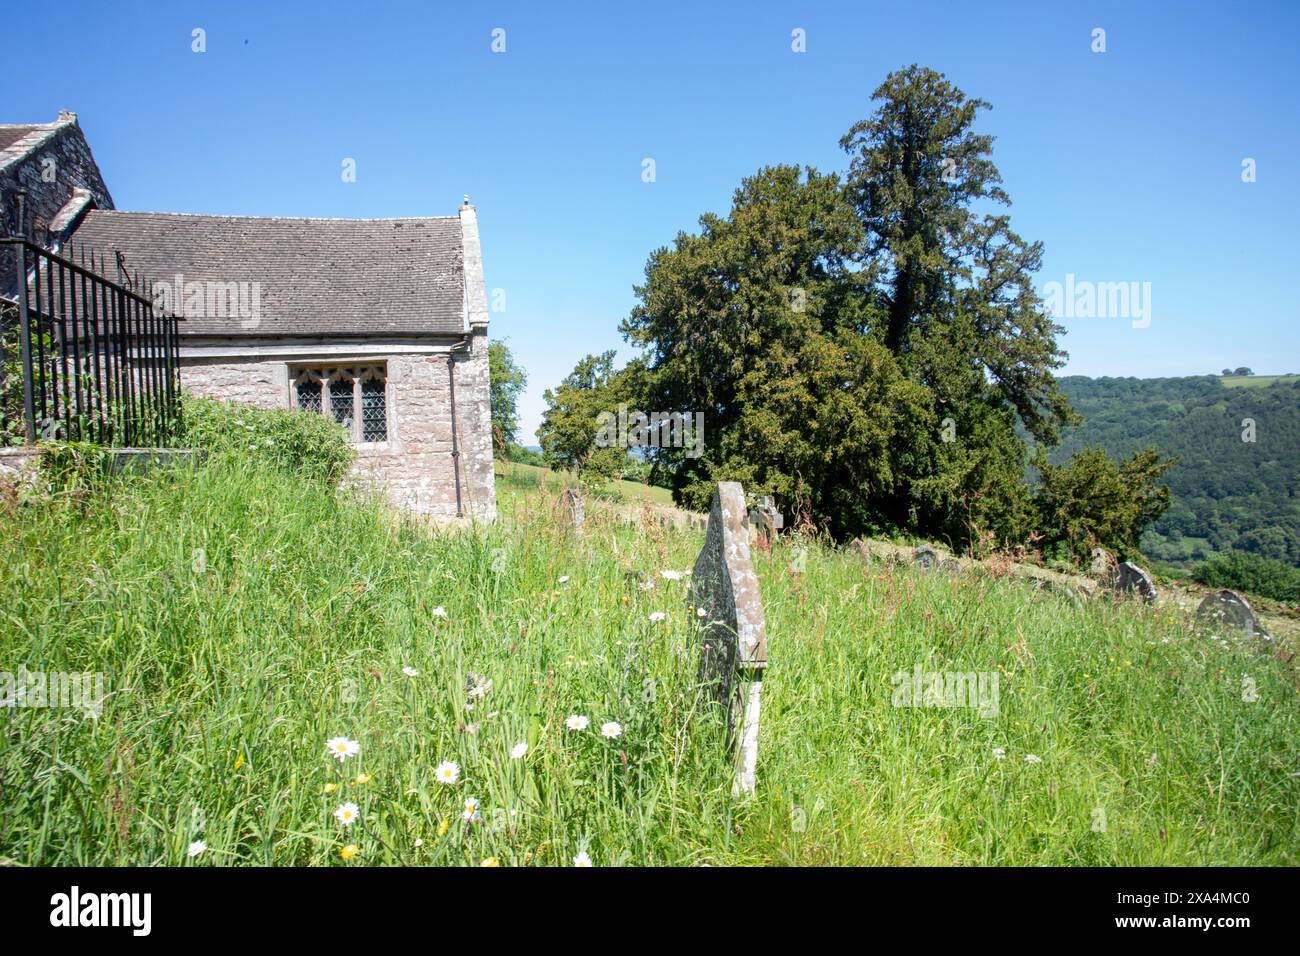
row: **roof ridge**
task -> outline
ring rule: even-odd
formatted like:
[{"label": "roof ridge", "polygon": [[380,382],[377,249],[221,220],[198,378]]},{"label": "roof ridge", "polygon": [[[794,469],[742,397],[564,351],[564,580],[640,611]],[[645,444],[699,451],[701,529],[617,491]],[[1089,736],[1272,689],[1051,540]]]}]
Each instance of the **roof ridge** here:
[{"label": "roof ridge", "polygon": [[396,216],[390,217],[333,217],[311,216],[274,216],[235,214],[181,212],[161,210],[146,210],[98,209],[93,211],[99,215],[124,216],[145,215],[211,219],[231,219],[269,221],[350,222],[388,222],[442,220],[459,220],[459,215]]}]

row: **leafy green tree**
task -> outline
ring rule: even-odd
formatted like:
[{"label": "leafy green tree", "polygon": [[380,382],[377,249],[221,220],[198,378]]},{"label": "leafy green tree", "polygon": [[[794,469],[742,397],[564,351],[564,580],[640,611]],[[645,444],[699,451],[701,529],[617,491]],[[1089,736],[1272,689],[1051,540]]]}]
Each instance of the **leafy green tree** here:
[{"label": "leafy green tree", "polygon": [[1192,573],[1194,579],[1211,587],[1236,589],[1280,601],[1295,602],[1300,600],[1300,570],[1288,566],[1282,562],[1254,554],[1233,551],[1212,557],[1196,567]]},{"label": "leafy green tree", "polygon": [[971,129],[982,102],[969,99],[935,72],[914,67],[890,75],[876,92],[877,112],[852,128],[841,143],[852,156],[848,180],[786,165],[763,170],[741,183],[728,216],[702,215],[700,235],[679,234],[673,247],[651,254],[637,305],[622,327],[630,341],[648,350],[644,394],[659,408],[704,411],[707,431],[704,454],[696,460],[668,450],[659,459],[673,474],[676,497],[694,507],[706,503],[713,482],[729,477],[778,496],[787,510],[805,510],[837,534],[904,529],[966,543],[983,530],[1011,540],[1028,528],[1029,503],[1022,481],[1028,453],[1016,423],[1037,440],[1051,442],[1072,416],[1052,374],[1065,358],[1031,282],[1042,251],[1014,234],[1005,215],[977,214],[976,209],[1008,201],[990,154],[992,139]]},{"label": "leafy green tree", "polygon": [[717,480],[740,480],[751,493],[775,493],[790,511],[805,509],[838,531],[854,531],[877,525],[870,506],[874,495],[893,490],[898,478],[894,463],[906,459],[911,442],[930,421],[922,390],[903,379],[889,350],[862,335],[868,306],[864,273],[852,271],[849,258],[862,242],[861,228],[835,176],[789,166],[767,168],[741,182],[729,216],[702,215],[700,235],[679,234],[672,249],[660,248],[651,255],[639,302],[621,328],[626,337],[649,351],[635,391],[650,409],[704,414],[703,452],[670,448],[657,452],[658,462],[672,474],[675,497],[690,507],[706,508]]},{"label": "leafy green tree", "polygon": [[544,392],[546,406],[538,433],[546,463],[554,468],[575,470],[580,480],[586,475],[598,483],[621,474],[628,449],[612,445],[600,447],[597,443],[601,413],[617,414],[618,404],[628,398],[627,377],[615,372],[613,365],[615,352],[611,350],[598,355],[589,355],[580,360],[558,388]]},{"label": "leafy green tree", "polygon": [[517,401],[527,382],[527,375],[524,369],[517,364],[511,351],[503,340],[489,342],[490,399],[491,419],[494,449],[499,457],[505,455],[514,441],[518,427]]},{"label": "leafy green tree", "polygon": [[1063,546],[1075,559],[1085,559],[1093,546],[1100,545],[1125,557],[1136,556],[1141,531],[1161,516],[1171,502],[1170,490],[1158,482],[1177,460],[1163,458],[1152,448],[1141,450],[1120,464],[1110,459],[1101,448],[1093,447],[1077,452],[1066,466],[1056,466],[1049,463],[1041,448],[1034,461],[1040,475],[1040,483],[1034,497],[1036,523],[1048,546]]}]

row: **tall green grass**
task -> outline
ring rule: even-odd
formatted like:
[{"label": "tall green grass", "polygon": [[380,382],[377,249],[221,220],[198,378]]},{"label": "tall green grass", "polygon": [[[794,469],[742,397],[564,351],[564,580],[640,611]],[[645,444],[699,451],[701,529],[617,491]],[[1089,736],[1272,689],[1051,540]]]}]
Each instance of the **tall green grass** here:
[{"label": "tall green grass", "polygon": [[[218,455],[204,469],[135,476],[89,494],[39,498],[0,518],[0,670],[104,671],[109,694],[97,719],[69,709],[0,709],[0,859],[28,865],[437,864],[567,865],[584,849],[595,864],[1295,864],[1300,853],[1299,697],[1282,663],[1191,634],[1180,619],[1103,601],[1081,607],[1002,578],[936,576],[878,566],[793,538],[758,560],[772,656],[766,682],[757,793],[733,800],[719,712],[698,695],[686,586],[657,572],[689,569],[702,541],[698,533],[625,524],[594,509],[579,540],[553,526],[550,501],[527,475],[499,483],[502,520],[492,528],[440,533],[369,502],[251,462]],[[923,669],[998,672],[1001,692],[996,717],[965,709],[892,707],[893,673]],[[326,754],[325,740],[338,735],[360,741],[360,755],[341,764]],[[345,829],[331,814],[344,801],[358,803],[361,821]],[[461,766],[457,784],[438,784],[433,767],[450,759]],[[470,673],[492,680],[484,697],[466,695]],[[469,797],[480,801],[477,823],[460,819]],[[564,729],[570,714],[590,717],[586,731]],[[605,721],[623,725],[615,740],[599,735]],[[185,848],[200,838],[208,848],[191,860]]]}]

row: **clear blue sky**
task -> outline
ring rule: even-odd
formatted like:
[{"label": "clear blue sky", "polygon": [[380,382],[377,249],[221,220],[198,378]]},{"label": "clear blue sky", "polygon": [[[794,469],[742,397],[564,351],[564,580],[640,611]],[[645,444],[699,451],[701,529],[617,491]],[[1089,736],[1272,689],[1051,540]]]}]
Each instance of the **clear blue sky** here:
[{"label": "clear blue sky", "polygon": [[[506,290],[506,312],[493,315],[492,336],[505,338],[529,374],[520,439],[531,444],[542,397],[584,354],[614,347],[631,356],[616,327],[632,306],[647,255],[708,211],[725,212],[740,178],[781,161],[843,170],[839,135],[870,110],[868,96],[890,70],[916,61],[994,105],[982,120],[1012,199],[1012,227],[1047,246],[1041,279],[1151,282],[1151,325],[1138,330],[1124,319],[1067,319],[1068,373],[1151,376],[1197,374],[1245,364],[1260,373],[1299,371],[1300,255],[1295,239],[1300,203],[1300,3],[1248,3],[774,3],[247,3],[18,4],[5,12],[5,35],[37,59],[3,84],[0,122],[50,121],[61,107],[77,111],[119,208],[237,214],[332,216],[447,215],[467,192],[479,210],[488,288]],[[194,27],[207,30],[207,53],[190,51]],[[1090,51],[1094,27],[1107,30],[1107,53]],[[357,161],[357,183],[340,181],[345,156]],[[1257,182],[1241,182],[1241,161],[1257,160]],[[807,53],[791,52],[794,28],[806,30]],[[506,53],[491,52],[492,30],[505,29]],[[656,160],[657,182],[640,178],[645,157]]]}]

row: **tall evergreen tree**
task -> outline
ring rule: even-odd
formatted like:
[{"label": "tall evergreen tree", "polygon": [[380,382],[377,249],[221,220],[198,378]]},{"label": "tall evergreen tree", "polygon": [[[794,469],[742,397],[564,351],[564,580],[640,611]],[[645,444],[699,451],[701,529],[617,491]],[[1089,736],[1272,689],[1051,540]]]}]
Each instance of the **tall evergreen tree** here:
[{"label": "tall evergreen tree", "polygon": [[1041,263],[1041,243],[1027,243],[1010,228],[1009,216],[988,209],[1011,204],[991,155],[993,138],[973,131],[976,118],[989,104],[967,96],[937,72],[914,65],[889,75],[872,96],[880,105],[872,115],[854,125],[840,142],[851,157],[847,190],[865,230],[857,260],[872,270],[874,294],[881,320],[867,332],[883,342],[899,362],[905,376],[929,390],[934,418],[944,426],[914,450],[915,469],[899,496],[881,504],[896,524],[959,543],[984,529],[1007,541],[1026,530],[1027,494],[1018,484],[1027,462],[1027,449],[1014,430],[1017,419],[1038,442],[1053,443],[1073,415],[1052,374],[1066,359],[1055,338],[1064,331],[1047,316],[1031,282]]},{"label": "tall evergreen tree", "polygon": [[1009,404],[1035,439],[1051,443],[1072,414],[1052,375],[1067,357],[1055,340],[1064,330],[1049,319],[1031,283],[1041,263],[1042,243],[1027,243],[1011,230],[1006,214],[977,213],[976,206],[1011,205],[991,156],[993,137],[972,130],[979,111],[990,104],[970,98],[935,71],[915,65],[889,75],[871,97],[882,104],[871,116],[853,125],[840,144],[851,156],[847,187],[866,231],[859,259],[879,270],[878,293],[886,318],[878,334],[907,370],[933,388],[940,403],[965,401],[987,380],[998,398]]}]

